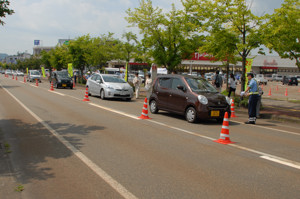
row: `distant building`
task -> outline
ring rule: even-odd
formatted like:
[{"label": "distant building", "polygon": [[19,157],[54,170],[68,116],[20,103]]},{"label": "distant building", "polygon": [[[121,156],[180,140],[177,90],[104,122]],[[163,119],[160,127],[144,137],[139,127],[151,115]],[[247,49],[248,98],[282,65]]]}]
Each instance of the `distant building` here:
[{"label": "distant building", "polygon": [[10,64],[16,64],[18,60],[23,61],[26,59],[29,59],[31,56],[31,54],[24,52],[26,53],[18,53],[18,55],[14,55],[6,56],[2,61],[3,63]]},{"label": "distant building", "polygon": [[58,41],[58,45],[61,46],[65,44],[66,45],[68,45],[70,41],[73,41],[70,39],[59,39]]},{"label": "distant building", "polygon": [[36,56],[40,56],[41,52],[44,51],[48,52],[52,50],[53,49],[55,49],[55,47],[45,46],[34,46],[33,49],[33,55]]}]

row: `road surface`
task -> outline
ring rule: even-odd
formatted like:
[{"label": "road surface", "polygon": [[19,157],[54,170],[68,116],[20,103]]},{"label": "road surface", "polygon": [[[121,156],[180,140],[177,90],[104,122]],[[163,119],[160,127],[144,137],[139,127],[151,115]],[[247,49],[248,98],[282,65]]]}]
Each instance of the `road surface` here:
[{"label": "road surface", "polygon": [[[150,114],[151,120],[141,120],[137,117],[141,115],[143,100],[134,100],[130,102],[119,100],[102,100],[96,97],[90,97],[91,102],[82,102],[85,90],[77,88],[73,89],[57,89],[53,92],[49,91],[50,86],[48,82],[43,82],[37,87],[32,83],[23,83],[0,75],[0,141],[9,143],[11,152],[5,160],[7,164],[2,167],[0,178],[8,181],[0,180],[0,198],[23,198],[27,199],[52,198],[158,198],[169,199],[215,198],[300,198],[300,125],[281,123],[258,119],[257,125],[253,126],[242,124],[247,118],[243,114],[230,121],[230,139],[236,144],[224,145],[212,142],[220,137],[221,125],[213,121],[203,121],[197,124],[188,124],[183,117],[164,112],[154,115]],[[25,189],[21,192],[13,191],[17,185],[22,185]]]}]

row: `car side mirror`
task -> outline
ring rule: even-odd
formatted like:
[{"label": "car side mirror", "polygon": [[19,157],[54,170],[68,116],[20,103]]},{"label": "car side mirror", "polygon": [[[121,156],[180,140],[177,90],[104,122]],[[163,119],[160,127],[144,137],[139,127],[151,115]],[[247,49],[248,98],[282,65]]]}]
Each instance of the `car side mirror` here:
[{"label": "car side mirror", "polygon": [[179,85],[178,84],[177,89],[184,91],[186,90],[184,86]]}]

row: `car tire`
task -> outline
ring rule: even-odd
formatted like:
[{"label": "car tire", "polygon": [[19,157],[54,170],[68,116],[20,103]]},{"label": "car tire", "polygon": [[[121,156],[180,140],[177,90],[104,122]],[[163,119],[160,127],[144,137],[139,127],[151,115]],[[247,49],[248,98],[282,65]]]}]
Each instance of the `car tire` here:
[{"label": "car tire", "polygon": [[55,86],[58,90],[59,87],[57,83],[56,82],[56,86]]},{"label": "car tire", "polygon": [[186,120],[190,123],[194,123],[197,122],[197,113],[194,107],[190,107],[186,110],[185,115]]},{"label": "car tire", "polygon": [[71,86],[70,89],[73,89],[73,86]]},{"label": "car tire", "polygon": [[154,114],[157,114],[159,110],[157,106],[157,104],[156,100],[151,100],[149,105],[150,107],[150,112]]},{"label": "car tire", "polygon": [[105,91],[102,89],[100,92],[100,98],[103,100],[105,100]]}]

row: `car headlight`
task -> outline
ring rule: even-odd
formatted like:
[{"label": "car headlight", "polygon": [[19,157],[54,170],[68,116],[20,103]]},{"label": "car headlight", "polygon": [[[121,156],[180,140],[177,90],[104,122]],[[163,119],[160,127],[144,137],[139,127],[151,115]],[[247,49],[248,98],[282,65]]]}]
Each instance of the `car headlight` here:
[{"label": "car headlight", "polygon": [[231,104],[231,99],[230,98],[226,96],[226,100],[229,105]]},{"label": "car headlight", "polygon": [[199,102],[203,104],[203,105],[207,105],[208,104],[208,100],[205,96],[201,95],[199,95],[198,98]]},{"label": "car headlight", "polygon": [[114,88],[112,86],[108,85],[107,88],[110,89],[114,90]]}]

